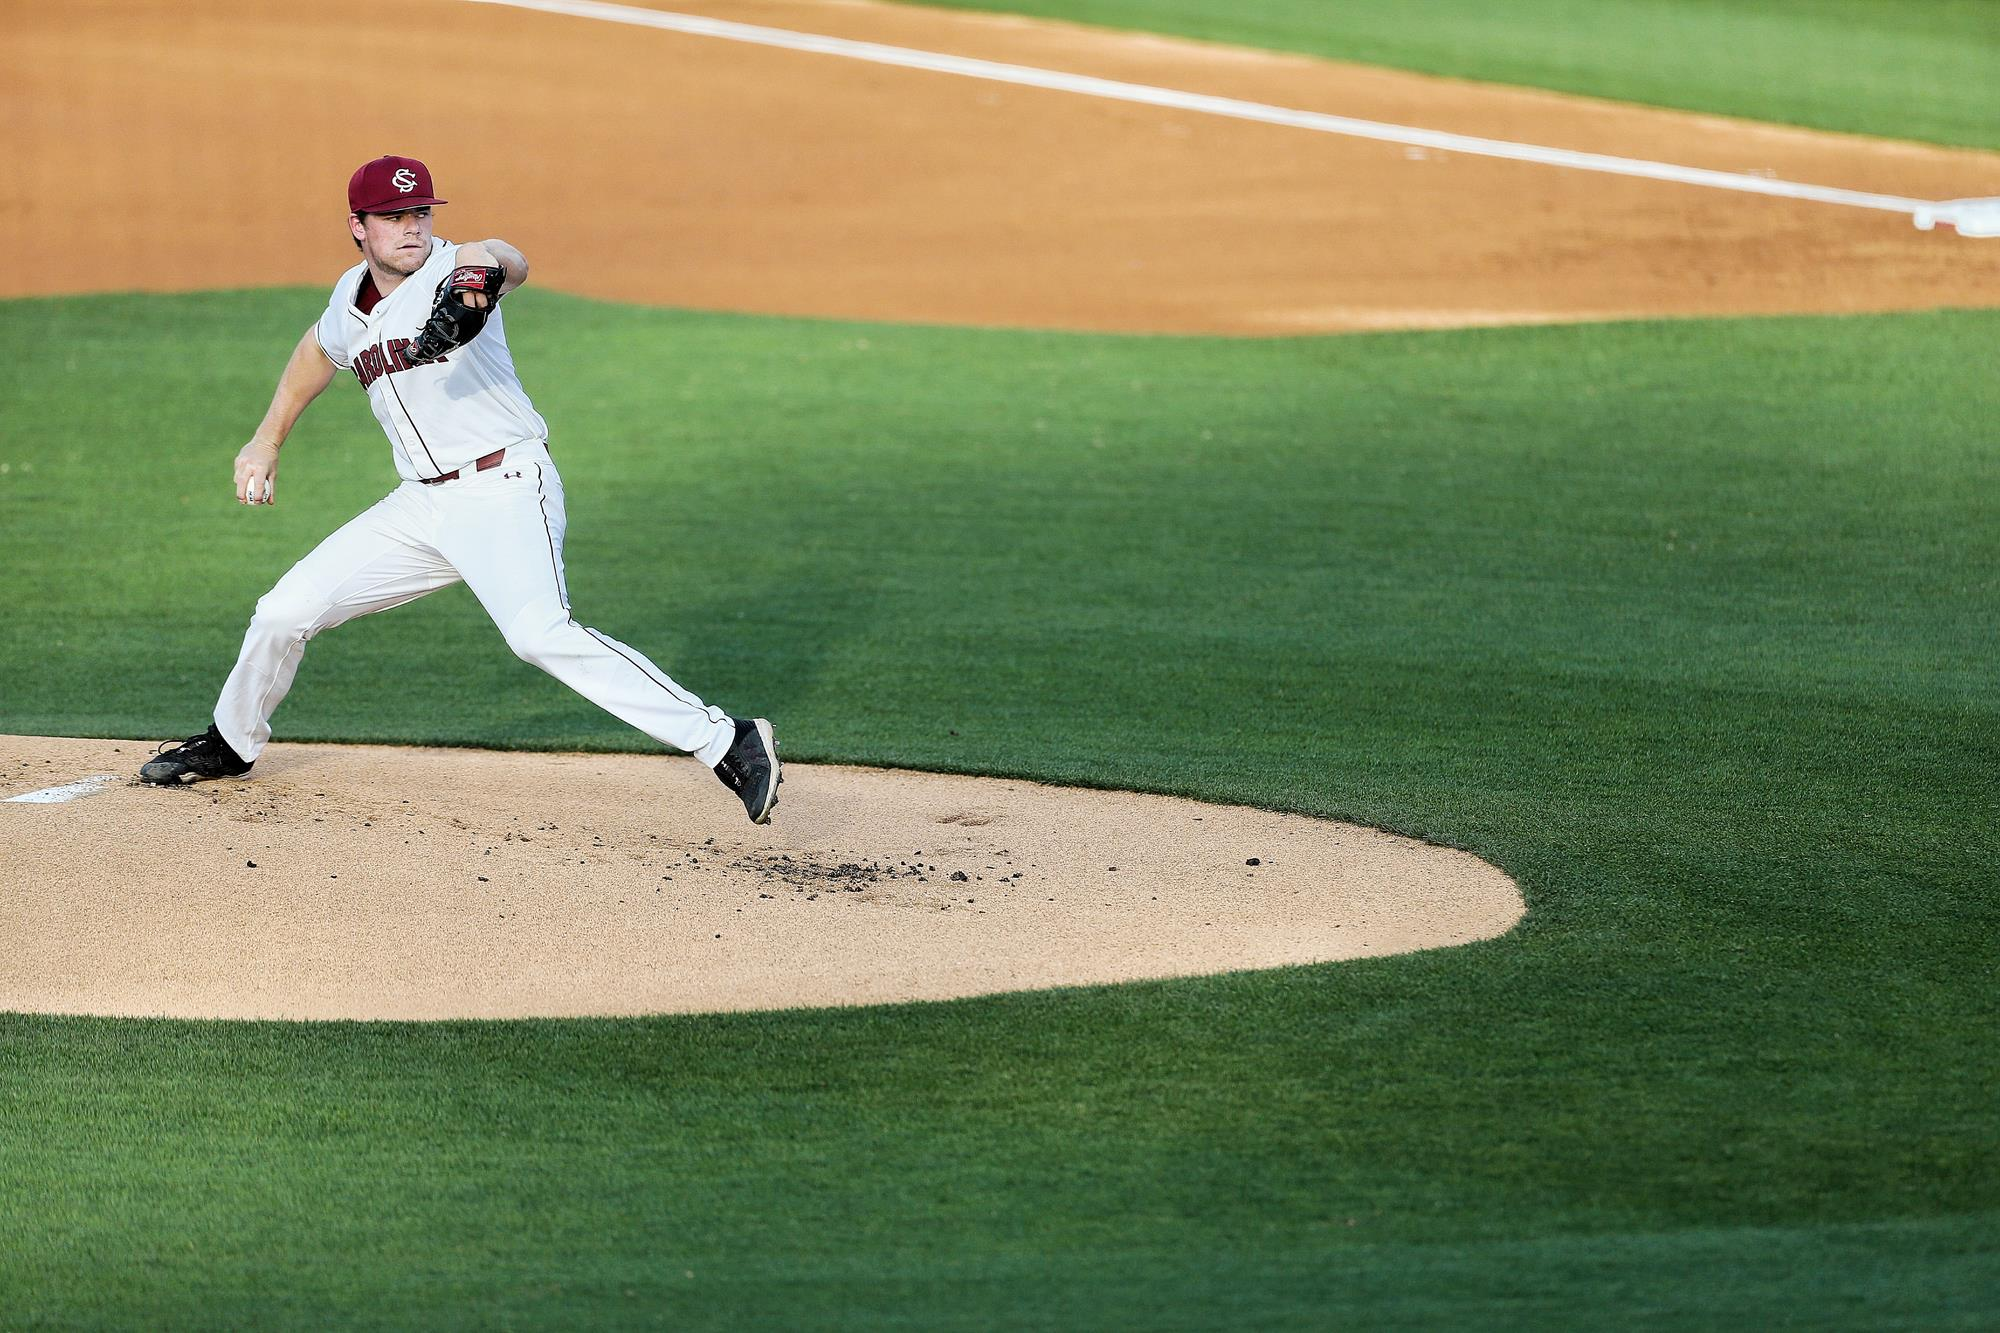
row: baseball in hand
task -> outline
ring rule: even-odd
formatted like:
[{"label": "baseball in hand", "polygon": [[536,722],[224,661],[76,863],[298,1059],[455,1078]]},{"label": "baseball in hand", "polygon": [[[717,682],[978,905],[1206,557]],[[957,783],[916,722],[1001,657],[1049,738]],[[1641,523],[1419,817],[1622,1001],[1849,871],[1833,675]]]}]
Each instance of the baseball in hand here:
[{"label": "baseball in hand", "polygon": [[277,451],[275,447],[252,440],[240,450],[235,462],[235,488],[240,504],[275,504],[275,475],[277,468]]}]

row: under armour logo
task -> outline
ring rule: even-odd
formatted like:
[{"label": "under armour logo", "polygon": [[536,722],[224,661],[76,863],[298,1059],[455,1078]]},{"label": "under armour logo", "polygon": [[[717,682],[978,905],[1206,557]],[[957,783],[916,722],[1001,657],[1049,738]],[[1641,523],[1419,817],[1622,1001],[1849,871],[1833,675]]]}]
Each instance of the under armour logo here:
[{"label": "under armour logo", "polygon": [[392,184],[400,193],[409,194],[416,186],[417,180],[413,172],[407,168],[397,169],[392,178]]},{"label": "under armour logo", "polygon": [[503,479],[516,479],[520,478],[524,475],[518,471],[508,472],[503,474]]}]

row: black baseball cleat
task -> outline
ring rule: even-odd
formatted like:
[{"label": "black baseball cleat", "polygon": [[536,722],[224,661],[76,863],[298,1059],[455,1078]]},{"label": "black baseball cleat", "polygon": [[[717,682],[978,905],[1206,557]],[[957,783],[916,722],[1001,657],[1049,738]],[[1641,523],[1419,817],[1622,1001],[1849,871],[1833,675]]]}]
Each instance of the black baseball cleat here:
[{"label": "black baseball cleat", "polygon": [[163,785],[182,784],[208,779],[240,776],[248,773],[253,764],[243,760],[221,736],[215,725],[211,724],[205,733],[192,737],[170,749],[163,743],[155,758],[144,764],[138,773],[141,781]]},{"label": "black baseball cleat", "polygon": [[769,721],[760,718],[752,720],[735,719],[736,738],[730,749],[713,768],[719,779],[741,798],[751,821],[756,824],[768,823],[771,810],[777,802],[777,790],[782,780],[775,739]]}]

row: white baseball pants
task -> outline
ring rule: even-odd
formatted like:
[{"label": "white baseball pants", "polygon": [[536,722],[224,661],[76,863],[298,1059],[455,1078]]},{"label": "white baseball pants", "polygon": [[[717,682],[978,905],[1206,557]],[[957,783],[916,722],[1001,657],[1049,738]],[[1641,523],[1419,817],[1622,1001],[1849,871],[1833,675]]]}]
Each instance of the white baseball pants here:
[{"label": "white baseball pants", "polygon": [[501,464],[481,473],[467,468],[458,479],[429,486],[409,481],[326,538],[259,600],[238,660],[218,700],[214,719],[221,734],[244,760],[255,760],[271,736],[269,721],[291,686],[306,645],[317,633],[362,615],[386,610],[463,580],[501,631],[509,648],[611,714],[673,748],[692,753],[713,767],[735,739],[731,719],[678,685],[641,653],[572,619],[561,566],[566,523],[563,486],[543,444],[510,448]]}]

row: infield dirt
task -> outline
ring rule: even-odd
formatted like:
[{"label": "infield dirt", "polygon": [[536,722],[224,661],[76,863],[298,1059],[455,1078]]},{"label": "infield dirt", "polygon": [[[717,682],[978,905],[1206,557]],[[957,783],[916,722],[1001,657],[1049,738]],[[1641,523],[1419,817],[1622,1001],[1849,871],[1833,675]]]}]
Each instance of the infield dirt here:
[{"label": "infield dirt", "polygon": [[0,904],[0,1010],[192,1017],[349,1019],[608,1015],[886,1002],[1328,961],[1463,943],[1504,933],[1524,912],[1513,881],[1471,855],[1329,821],[1138,794],[1056,788],[1025,782],[830,766],[790,766],[774,824],[749,826],[737,801],[695,760],[657,756],[536,754],[405,748],[272,745],[252,778],[171,789],[143,786],[130,777],[151,747],[132,742],[0,736],[0,798],[104,772],[121,781],[63,804],[0,803],[7,866]]},{"label": "infield dirt", "polygon": [[[0,223],[2,295],[329,283],[352,259],[342,191],[356,163],[387,151],[426,158],[446,199],[438,234],[459,240],[502,234],[531,254],[538,282],[587,296],[712,309],[885,320],[1109,330],[1270,334],[1676,315],[1879,310],[2000,304],[2000,246],[1916,231],[1902,215],[1447,153],[458,0],[96,1],[0,12],[0,103],[12,149]],[[2000,194],[2000,155],[1800,130],[1048,22],[841,0],[692,0],[658,8],[1445,131],[1927,199]],[[427,75],[398,85],[382,65]]]}]

